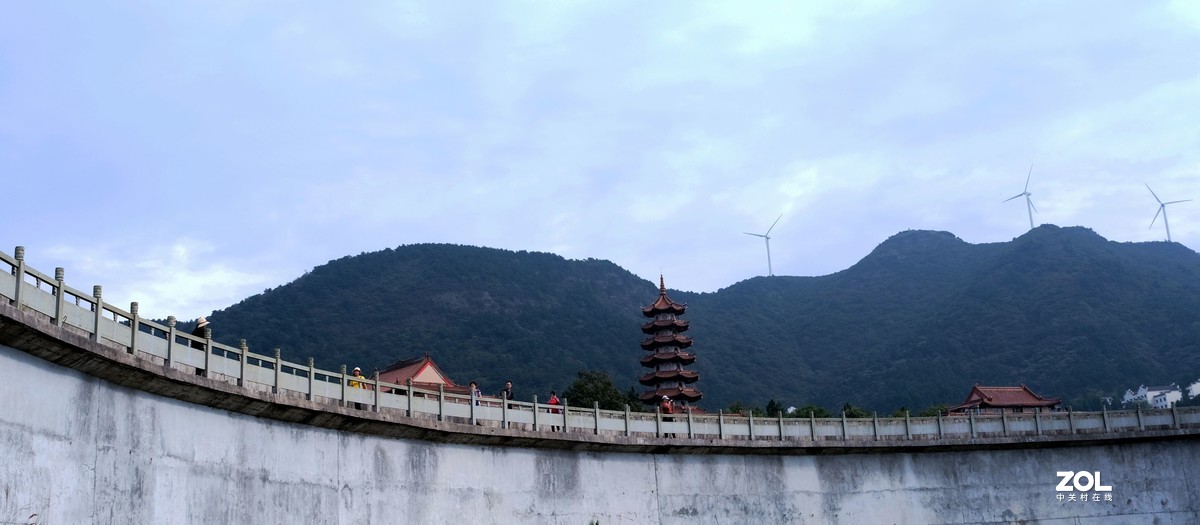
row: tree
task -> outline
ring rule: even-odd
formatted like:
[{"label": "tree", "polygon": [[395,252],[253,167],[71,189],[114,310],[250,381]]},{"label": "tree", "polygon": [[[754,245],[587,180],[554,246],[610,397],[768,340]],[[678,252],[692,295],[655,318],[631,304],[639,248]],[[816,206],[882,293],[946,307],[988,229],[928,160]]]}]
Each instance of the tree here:
[{"label": "tree", "polygon": [[947,406],[944,404],[937,404],[926,408],[917,414],[918,417],[935,417],[939,415],[947,414]]},{"label": "tree", "polygon": [[594,402],[598,402],[601,409],[612,410],[624,410],[628,399],[612,382],[606,373],[600,371],[580,370],[577,375],[577,379],[562,393],[562,397],[567,400],[570,406],[581,407],[591,407]]},{"label": "tree", "polygon": [[842,406],[842,411],[847,418],[868,418],[872,417],[872,413],[863,408],[855,406],[848,402]]},{"label": "tree", "polygon": [[795,410],[792,417],[815,418],[826,418],[831,417],[831,414],[823,407],[811,404],[807,404]]},{"label": "tree", "polygon": [[769,417],[778,417],[783,413],[785,408],[782,403],[771,398],[767,403],[765,411],[765,415]]},{"label": "tree", "polygon": [[758,417],[764,416],[764,412],[762,408],[749,406],[740,400],[736,400],[726,410],[727,413],[732,414],[736,414],[749,416],[752,415]]}]

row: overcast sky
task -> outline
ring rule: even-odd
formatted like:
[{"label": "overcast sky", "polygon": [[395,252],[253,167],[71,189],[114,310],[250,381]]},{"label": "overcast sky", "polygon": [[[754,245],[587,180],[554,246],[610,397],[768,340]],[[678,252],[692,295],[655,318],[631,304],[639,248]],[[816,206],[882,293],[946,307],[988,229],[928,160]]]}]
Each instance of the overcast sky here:
[{"label": "overcast sky", "polygon": [[[62,265],[69,285],[87,291],[101,283],[107,301],[122,307],[139,300],[143,316],[194,318],[289,281],[332,259],[414,243],[452,243],[609,260],[651,281],[664,273],[668,288],[707,292],[768,272],[764,241],[743,233],[771,231],[771,259],[775,275],[821,276],[850,267],[890,236],[907,229],[948,230],[969,243],[1007,242],[1030,229],[1024,198],[1001,202],[1023,191],[1029,171],[1035,223],[1088,227],[1112,241],[1143,242],[1167,238],[1148,183],[1163,201],[1200,198],[1200,2],[730,1],[363,2],[181,1],[162,2],[0,2],[0,189],[4,212],[0,251],[26,246],[28,264],[49,274]],[[1200,250],[1200,200],[1168,207],[1172,239]]]}]

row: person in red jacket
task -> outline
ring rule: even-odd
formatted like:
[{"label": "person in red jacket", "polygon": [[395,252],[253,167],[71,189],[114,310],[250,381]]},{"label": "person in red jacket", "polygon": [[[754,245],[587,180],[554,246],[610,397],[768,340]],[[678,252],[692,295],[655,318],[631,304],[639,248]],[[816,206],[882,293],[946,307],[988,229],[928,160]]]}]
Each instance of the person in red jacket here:
[{"label": "person in red jacket", "polygon": [[[552,390],[550,393],[550,397],[547,403],[552,406],[547,411],[552,414],[560,414],[562,411],[562,409],[556,407],[562,404],[555,391]],[[559,430],[559,426],[551,425],[552,432],[556,432]]]}]

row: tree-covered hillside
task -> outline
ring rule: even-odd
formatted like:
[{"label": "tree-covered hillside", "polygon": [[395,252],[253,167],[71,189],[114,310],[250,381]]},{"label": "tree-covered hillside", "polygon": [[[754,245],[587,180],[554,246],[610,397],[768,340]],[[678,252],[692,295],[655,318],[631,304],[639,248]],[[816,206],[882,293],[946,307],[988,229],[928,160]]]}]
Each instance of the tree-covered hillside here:
[{"label": "tree-covered hillside", "polygon": [[[815,404],[837,410],[846,402],[882,412],[960,402],[972,384],[1027,384],[1036,391],[1083,407],[1137,384],[1192,381],[1200,375],[1200,255],[1176,243],[1114,243],[1084,228],[1043,225],[1011,242],[971,245],[946,232],[908,231],[892,236],[852,268],[822,277],[755,277],[710,294],[669,291],[674,301],[687,303],[705,408],[717,409],[738,401],[754,406]],[[405,246],[330,261],[293,282],[252,297],[210,316],[218,340],[231,343],[242,337],[260,354],[278,346],[292,362],[315,356],[318,366],[334,370],[342,363],[370,370],[428,351],[456,382],[477,381],[490,393],[511,378],[521,399],[567,388],[580,370],[604,371],[623,392],[640,376],[641,307],[657,298],[657,285],[604,260],[567,260],[555,255],[463,246],[426,244]]]}]

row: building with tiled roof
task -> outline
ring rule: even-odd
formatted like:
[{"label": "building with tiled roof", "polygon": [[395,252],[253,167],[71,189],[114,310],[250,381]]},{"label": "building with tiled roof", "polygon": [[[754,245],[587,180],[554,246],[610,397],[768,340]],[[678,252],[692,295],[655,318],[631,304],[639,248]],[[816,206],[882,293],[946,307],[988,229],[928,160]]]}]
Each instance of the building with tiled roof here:
[{"label": "building with tiled roof", "polygon": [[960,404],[946,409],[951,413],[969,413],[1039,412],[1057,409],[1061,403],[1061,398],[1048,398],[1037,395],[1024,385],[1016,386],[982,386],[975,384],[964,402]]},{"label": "building with tiled roof", "polygon": [[640,395],[642,402],[648,404],[657,404],[664,396],[676,401],[694,403],[702,398],[702,392],[691,385],[699,379],[699,373],[684,368],[695,362],[695,354],[686,351],[693,343],[692,338],[681,334],[689,328],[689,322],[678,317],[686,312],[686,305],[675,302],[668,297],[662,276],[660,276],[660,293],[655,302],[642,308],[643,315],[651,319],[640,327],[647,337],[641,342],[642,348],[650,353],[639,360],[642,365],[652,370],[638,379],[640,383],[651,388]]},{"label": "building with tiled roof", "polygon": [[443,386],[446,392],[469,395],[469,387],[457,385],[443,373],[427,352],[422,356],[399,360],[386,367],[379,375],[380,381],[401,385],[405,385],[410,378],[414,387],[419,389],[436,390]]}]

